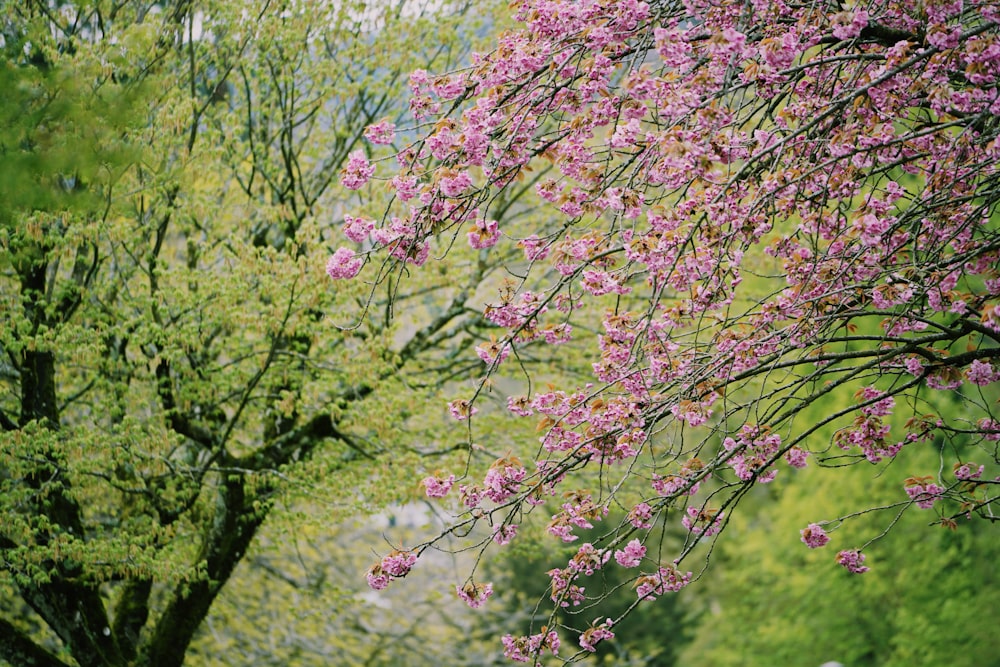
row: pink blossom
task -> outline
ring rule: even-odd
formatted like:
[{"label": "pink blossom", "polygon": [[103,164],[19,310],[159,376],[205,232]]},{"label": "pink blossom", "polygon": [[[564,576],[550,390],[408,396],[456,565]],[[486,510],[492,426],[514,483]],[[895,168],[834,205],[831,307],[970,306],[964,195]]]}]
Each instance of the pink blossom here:
[{"label": "pink blossom", "polygon": [[983,386],[996,382],[1000,379],[1000,374],[994,368],[990,362],[977,359],[976,358],[965,372],[966,379],[973,384]]},{"label": "pink blossom", "polygon": [[547,242],[533,234],[520,241],[518,245],[523,248],[526,259],[530,261],[543,260],[549,255],[549,246]]},{"label": "pink blossom", "polygon": [[800,531],[801,541],[807,545],[811,549],[820,548],[827,544],[830,538],[822,527],[816,523],[812,523]]},{"label": "pink blossom", "polygon": [[449,412],[454,419],[460,421],[466,420],[477,413],[478,409],[469,401],[460,399],[455,399],[448,404]]},{"label": "pink blossom", "polygon": [[656,573],[640,576],[636,581],[636,589],[637,595],[640,600],[646,599],[650,600],[667,592],[678,592],[690,583],[692,572],[681,573],[673,565],[666,567],[660,567]]},{"label": "pink blossom", "polygon": [[509,544],[516,535],[519,527],[515,524],[507,524],[505,525],[499,525],[494,528],[492,540],[498,545],[503,546]]},{"label": "pink blossom", "polygon": [[365,138],[374,144],[391,144],[395,137],[395,125],[386,119],[384,119],[376,123],[368,126],[364,133]]},{"label": "pink blossom", "polygon": [[445,176],[441,177],[438,184],[442,195],[449,197],[456,197],[473,185],[472,180],[467,171],[463,171],[453,176]]},{"label": "pink blossom", "polygon": [[484,492],[485,496],[494,502],[501,503],[508,499],[518,491],[522,482],[526,476],[526,470],[515,457],[506,457],[497,460],[489,469],[483,481]]},{"label": "pink blossom", "polygon": [[862,29],[866,27],[869,19],[868,12],[863,9],[858,9],[854,11],[847,11],[837,14],[832,17],[833,34],[837,39],[844,40],[852,39],[860,35]]},{"label": "pink blossom", "polygon": [[613,624],[612,618],[607,618],[604,622],[585,631],[580,637],[579,642],[581,647],[590,652],[596,652],[596,644],[603,640],[614,638],[615,634],[610,629]]},{"label": "pink blossom", "polygon": [[397,578],[406,576],[417,560],[417,555],[412,552],[395,550],[383,558],[380,564],[382,571],[392,577]]},{"label": "pink blossom", "polygon": [[633,539],[626,545],[625,549],[615,551],[614,556],[617,563],[623,567],[628,568],[635,567],[639,565],[646,552],[646,547],[637,539]]},{"label": "pink blossom", "polygon": [[1000,421],[988,418],[984,418],[977,421],[977,426],[983,434],[983,438],[988,441],[1000,441]]},{"label": "pink blossom", "polygon": [[362,149],[351,152],[348,158],[348,162],[345,168],[341,170],[341,182],[343,186],[349,189],[354,190],[358,189],[365,185],[374,173],[375,169],[374,165],[370,165]]},{"label": "pink blossom", "polygon": [[469,485],[460,485],[459,490],[459,495],[464,506],[470,509],[478,507],[484,496],[484,490],[478,485],[473,484]]},{"label": "pink blossom", "polygon": [[489,248],[496,244],[499,237],[498,223],[494,220],[485,220],[480,218],[476,220],[474,227],[467,235],[471,247],[477,249],[482,249]]},{"label": "pink blossom", "polygon": [[490,366],[498,365],[504,361],[509,355],[511,350],[511,346],[509,342],[499,342],[492,339],[490,342],[481,344],[476,347],[476,354],[483,362]]},{"label": "pink blossom", "polygon": [[559,537],[564,542],[572,542],[577,540],[579,537],[573,534],[571,525],[565,522],[559,522],[555,523],[550,523],[546,531],[555,537]]},{"label": "pink blossom", "polygon": [[421,483],[425,486],[425,491],[427,496],[433,498],[441,498],[446,496],[451,489],[455,480],[455,475],[451,474],[448,478],[444,479],[431,476],[424,478]]},{"label": "pink blossom", "polygon": [[530,403],[528,397],[524,396],[509,396],[507,402],[508,410],[513,414],[524,417],[531,416],[533,412],[530,407]]},{"label": "pink blossom", "polygon": [[800,469],[807,467],[807,460],[810,454],[811,453],[796,446],[789,449],[785,454],[785,461],[792,467]]},{"label": "pink blossom", "polygon": [[578,551],[568,563],[567,570],[576,573],[581,573],[588,576],[592,575],[604,565],[611,557],[611,550],[595,548],[591,543],[585,543],[579,547]]},{"label": "pink blossom", "polygon": [[392,578],[382,570],[379,564],[375,564],[366,572],[366,578],[369,586],[374,590],[384,590],[392,580]]},{"label": "pink blossom", "polygon": [[691,533],[705,537],[709,537],[718,533],[722,527],[722,523],[725,513],[716,511],[712,509],[701,509],[694,507],[687,507],[686,514],[682,519],[682,523]]},{"label": "pink blossom", "polygon": [[548,649],[553,655],[557,655],[560,644],[560,639],[555,631],[550,631],[543,627],[543,632],[527,637],[519,637],[515,638],[509,634],[505,635],[502,639],[505,657],[518,662],[529,662],[541,654],[542,650]]},{"label": "pink blossom", "polygon": [[493,593],[492,583],[480,584],[470,582],[462,586],[456,586],[456,592],[459,598],[463,600],[469,607],[474,609],[482,607]]},{"label": "pink blossom", "polygon": [[342,229],[345,236],[352,241],[359,243],[363,242],[368,239],[369,234],[374,228],[374,221],[359,217],[356,218],[350,215],[345,215],[345,222]]},{"label": "pink blossom", "polygon": [[852,573],[859,574],[869,571],[868,567],[863,565],[866,558],[864,554],[857,550],[841,550],[836,557],[836,562]]},{"label": "pink blossom", "polygon": [[336,250],[327,261],[326,268],[326,272],[332,279],[349,279],[354,277],[359,273],[364,261],[361,257],[357,257],[352,249],[341,247]]},{"label": "pink blossom", "polygon": [[640,529],[648,529],[652,527],[651,518],[652,520],[652,510],[651,506],[644,502],[640,502],[631,509],[628,515],[628,519],[633,527]]},{"label": "pink blossom", "polygon": [[944,488],[932,482],[911,478],[904,487],[907,494],[915,503],[918,508],[924,509],[928,509],[932,508],[935,502],[940,499],[944,492]]},{"label": "pink blossom", "polygon": [[416,197],[419,193],[418,182],[415,177],[410,176],[396,175],[390,182],[391,187],[395,190],[397,196],[400,200],[405,201]]},{"label": "pink blossom", "polygon": [[980,478],[984,471],[984,466],[980,464],[977,468],[975,463],[968,462],[970,463],[956,463],[954,467],[954,474],[957,480],[968,481]]}]

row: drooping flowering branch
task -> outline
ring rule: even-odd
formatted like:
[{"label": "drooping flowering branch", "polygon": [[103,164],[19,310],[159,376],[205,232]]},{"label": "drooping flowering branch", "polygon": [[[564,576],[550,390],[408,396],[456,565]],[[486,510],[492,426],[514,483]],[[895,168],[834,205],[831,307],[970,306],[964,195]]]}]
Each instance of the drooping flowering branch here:
[{"label": "drooping flowering branch", "polygon": [[[524,0],[513,5],[522,29],[500,35],[495,51],[475,57],[470,69],[440,76],[413,73],[411,111],[426,132],[396,155],[399,170],[387,177],[396,200],[380,224],[348,218],[343,232],[352,245],[335,252],[327,269],[333,278],[353,277],[363,261],[425,263],[431,243],[465,239],[475,250],[516,243],[524,252],[510,282],[483,313],[498,333],[476,350],[490,376],[529,346],[555,346],[577,337],[573,324],[599,322],[590,383],[509,398],[511,415],[540,418],[542,434],[533,468],[510,456],[493,463],[482,482],[460,482],[460,497],[472,521],[526,513],[566,487],[576,471],[601,468],[606,483],[598,497],[571,490],[548,530],[565,541],[607,514],[612,498],[628,487],[643,500],[628,503],[626,520],[550,575],[554,605],[572,608],[587,598],[582,579],[610,562],[641,570],[632,576],[641,599],[680,589],[693,577],[677,567],[697,544],[718,534],[745,491],[828,449],[816,436],[829,427],[846,460],[878,463],[931,438],[950,443],[956,474],[906,480],[900,501],[925,510],[954,503],[968,514],[990,514],[994,483],[963,456],[973,448],[996,465],[1000,423],[990,400],[1000,376],[1000,29],[1000,7],[983,2],[748,3]],[[499,223],[492,213],[502,195],[540,166],[549,170],[533,189],[552,208],[548,221],[528,230]],[[656,520],[675,519],[689,531],[687,541],[664,563],[645,538]],[[535,637],[505,640],[510,658],[529,659],[560,644],[545,628]],[[358,188],[376,173],[361,153],[344,172],[345,184]],[[619,618],[583,630],[580,645],[590,651]],[[863,552],[845,548],[836,560],[853,573],[865,572]],[[453,417],[472,420],[479,394],[452,401]],[[821,523],[803,529],[802,541],[816,549],[830,540]],[[826,416],[806,426],[795,418],[819,402],[832,402]],[[367,133],[374,144],[392,142],[394,129],[381,122]],[[430,496],[445,496],[454,479],[425,481]],[[937,410],[935,404],[958,400],[962,411]],[[478,604],[483,588],[459,589]],[[941,509],[941,521],[953,526],[952,511]]]}]

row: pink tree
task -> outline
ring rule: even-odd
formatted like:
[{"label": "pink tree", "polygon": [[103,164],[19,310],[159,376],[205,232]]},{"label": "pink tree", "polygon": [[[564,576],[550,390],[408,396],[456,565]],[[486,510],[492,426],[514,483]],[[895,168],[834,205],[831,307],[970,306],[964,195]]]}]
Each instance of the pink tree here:
[{"label": "pink tree", "polygon": [[[534,461],[502,457],[477,481],[470,472],[456,482],[464,505],[455,529],[486,521],[502,539],[550,496],[564,499],[548,530],[567,542],[621,504],[628,516],[550,575],[554,606],[573,607],[587,601],[586,576],[604,567],[628,569],[640,601],[681,589],[693,578],[682,564],[699,543],[719,539],[739,500],[752,488],[808,464],[887,463],[933,439],[952,465],[905,480],[895,508],[872,508],[859,497],[857,510],[930,511],[948,528],[973,515],[991,518],[997,480],[964,456],[972,449],[995,467],[1000,425],[994,406],[1000,370],[1000,175],[999,6],[988,2],[726,3],[697,0],[525,0],[513,4],[521,29],[501,35],[495,51],[476,57],[468,69],[438,76],[416,71],[411,77],[415,141],[395,153],[398,169],[384,175],[397,196],[382,221],[334,262],[334,277],[353,276],[366,260],[383,276],[407,263],[423,264],[432,245],[465,241],[486,254],[517,245],[524,251],[508,283],[484,314],[498,332],[477,349],[485,365],[482,382],[510,368],[532,347],[554,347],[574,337],[573,324],[599,325],[588,382],[509,398],[511,415],[543,421]],[[497,224],[494,213],[506,190],[523,188],[526,176],[551,208],[546,223],[529,230]],[[504,640],[509,658],[530,660],[561,645],[551,626],[533,636]],[[452,401],[451,410],[471,438],[481,391]],[[663,522],[685,526],[689,538],[669,554],[651,530]],[[839,522],[819,518],[802,531],[811,548],[823,547]],[[620,618],[578,631],[584,652],[612,634]],[[865,545],[847,545],[832,561],[861,574]],[[592,494],[567,487],[581,470],[600,470],[600,489]],[[818,423],[795,418],[820,401],[833,406]],[[350,184],[371,175],[368,161],[359,154]],[[428,494],[441,497],[455,480],[429,479]],[[380,144],[396,140],[384,122],[370,133]]]}]

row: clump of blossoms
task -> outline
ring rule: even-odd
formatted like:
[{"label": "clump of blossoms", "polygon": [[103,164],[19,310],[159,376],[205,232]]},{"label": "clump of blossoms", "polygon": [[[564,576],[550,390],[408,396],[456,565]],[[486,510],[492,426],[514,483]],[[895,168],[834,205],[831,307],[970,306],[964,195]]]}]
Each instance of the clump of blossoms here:
[{"label": "clump of blossoms", "polygon": [[830,538],[822,527],[816,523],[812,523],[800,531],[801,541],[811,549],[819,548],[824,546],[828,543]]},{"label": "clump of blossoms", "polygon": [[839,552],[836,557],[837,562],[851,573],[859,574],[869,571],[868,567],[863,565],[866,558],[864,554],[857,550],[844,550]]},{"label": "clump of blossoms", "polygon": [[443,498],[449,493],[456,479],[453,473],[446,478],[442,479],[438,477],[430,476],[423,479],[421,483],[425,488],[426,495],[430,498]]},{"label": "clump of blossoms", "polygon": [[470,581],[463,586],[456,586],[456,592],[459,598],[463,600],[470,608],[478,608],[482,607],[493,593],[493,587],[491,583],[481,584],[475,583]]},{"label": "clump of blossoms", "polygon": [[592,652],[596,652],[596,644],[604,640],[613,639],[615,635],[611,630],[613,623],[612,618],[608,618],[603,622],[593,626],[582,633],[579,639],[580,646],[587,651]]},{"label": "clump of blossoms", "polygon": [[617,563],[623,567],[628,568],[637,567],[641,562],[646,553],[646,547],[637,539],[633,539],[628,543],[624,549],[615,551],[614,556]]},{"label": "clump of blossoms", "polygon": [[378,563],[371,566],[366,575],[369,586],[375,590],[381,590],[385,588],[393,581],[406,576],[417,561],[417,554],[409,551],[393,550]]},{"label": "clump of blossoms", "polygon": [[375,172],[375,166],[370,164],[363,151],[357,150],[349,155],[347,164],[341,172],[341,183],[344,187],[354,190],[358,189],[365,185]]},{"label": "clump of blossoms", "polygon": [[934,477],[910,477],[904,483],[905,492],[918,508],[924,509],[928,509],[932,508],[935,502],[941,498],[945,491],[945,489],[932,481]]},{"label": "clump of blossoms", "polygon": [[654,574],[641,575],[635,582],[636,593],[640,600],[651,600],[668,592],[678,592],[689,584],[692,576],[691,572],[682,573],[672,566],[660,567]]},{"label": "clump of blossoms", "polygon": [[682,525],[693,534],[703,537],[709,537],[718,533],[721,529],[725,513],[709,508],[705,508],[687,507],[686,514],[682,519]]},{"label": "clump of blossoms", "polygon": [[529,662],[541,654],[542,650],[547,650],[556,656],[561,643],[557,633],[553,630],[548,630],[544,625],[540,633],[525,637],[514,637],[508,634],[502,638],[505,657],[518,662]]}]

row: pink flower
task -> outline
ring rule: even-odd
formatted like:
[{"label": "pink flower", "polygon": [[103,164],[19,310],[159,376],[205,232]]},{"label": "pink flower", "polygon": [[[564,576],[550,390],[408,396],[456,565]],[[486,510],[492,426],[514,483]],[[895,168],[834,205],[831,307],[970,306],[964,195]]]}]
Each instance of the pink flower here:
[{"label": "pink flower", "polygon": [[966,481],[977,479],[984,473],[984,466],[980,464],[977,468],[975,463],[968,462],[970,463],[956,463],[954,467],[954,474],[957,480]]},{"label": "pink flower", "polygon": [[510,343],[502,343],[494,340],[487,343],[483,343],[476,347],[477,356],[485,363],[491,366],[495,364],[498,365],[504,361],[508,356],[511,350]]},{"label": "pink flower", "polygon": [[932,508],[935,502],[941,497],[944,492],[944,488],[932,482],[926,481],[926,478],[911,478],[906,483],[905,490],[907,494],[915,503],[918,508],[924,509],[928,509]]},{"label": "pink flower", "polygon": [[475,249],[482,249],[489,248],[495,245],[499,237],[498,223],[494,220],[477,219],[474,227],[467,235],[470,246]]},{"label": "pink flower", "polygon": [[614,638],[614,634],[610,629],[613,624],[612,618],[607,618],[604,622],[599,625],[590,628],[581,635],[579,642],[581,647],[590,652],[596,652],[595,645],[602,640]]},{"label": "pink flower", "polygon": [[785,457],[786,462],[791,466],[799,469],[807,467],[807,460],[810,454],[811,453],[798,447],[792,447],[786,452]]},{"label": "pink flower", "polygon": [[632,508],[628,515],[628,519],[633,527],[640,529],[647,529],[652,527],[651,519],[652,517],[652,507],[643,501]]},{"label": "pink flower", "polygon": [[548,256],[550,248],[547,241],[541,239],[536,235],[532,234],[519,242],[519,247],[523,248],[525,258],[529,261],[541,260]]},{"label": "pink flower", "polygon": [[374,228],[374,222],[364,218],[356,218],[350,215],[345,215],[345,222],[342,230],[345,236],[352,241],[359,243],[364,242]]},{"label": "pink flower", "polygon": [[462,586],[456,586],[456,592],[459,598],[463,600],[471,608],[479,608],[483,606],[487,600],[493,593],[492,583],[480,584],[470,582]]},{"label": "pink flower", "polygon": [[525,637],[524,636],[515,638],[508,634],[502,638],[504,649],[504,657],[519,662],[528,662],[540,655],[542,650],[547,649],[556,656],[560,645],[560,639],[555,631],[550,631],[543,627],[541,633]]},{"label": "pink flower", "polygon": [[358,189],[365,185],[374,173],[375,169],[374,165],[369,164],[367,158],[362,150],[356,150],[349,155],[348,162],[345,168],[341,170],[341,182],[343,186],[349,189],[354,190]]},{"label": "pink flower", "polygon": [[509,411],[513,414],[524,417],[534,414],[530,407],[528,397],[524,396],[512,396],[508,397],[507,406]]},{"label": "pink flower", "polygon": [[391,144],[395,137],[395,125],[386,119],[384,119],[376,123],[368,126],[364,133],[365,138],[374,144]]},{"label": "pink flower", "polygon": [[816,523],[812,523],[800,531],[801,541],[807,545],[811,549],[819,548],[824,546],[828,543],[830,538],[822,527]]},{"label": "pink flower", "polygon": [[709,537],[718,533],[721,529],[722,523],[725,513],[716,511],[711,509],[700,509],[693,507],[688,507],[686,514],[682,519],[682,523],[691,533],[705,537]]},{"label": "pink flower", "polygon": [[478,412],[478,408],[472,405],[470,401],[459,399],[457,399],[452,401],[448,404],[449,412],[454,419],[461,421],[468,419]]},{"label": "pink flower", "polygon": [[415,197],[419,194],[418,183],[416,177],[409,177],[401,175],[396,175],[390,182],[391,187],[396,191],[396,195],[400,200],[405,201]]},{"label": "pink flower", "polygon": [[354,277],[359,273],[363,263],[363,259],[355,255],[354,251],[348,248],[341,247],[337,249],[327,262],[326,271],[329,276],[334,279],[349,279]]},{"label": "pink flower", "polygon": [[391,577],[382,570],[379,564],[375,564],[366,572],[366,578],[369,586],[374,590],[382,590],[386,588],[392,579]]},{"label": "pink flower", "polygon": [[869,14],[863,9],[859,9],[853,12],[849,11],[841,12],[832,17],[833,35],[838,39],[843,40],[852,39],[860,35],[861,31],[868,25]]},{"label": "pink flower", "polygon": [[623,567],[629,568],[638,566],[646,553],[646,547],[640,543],[639,539],[632,539],[626,546],[624,550],[616,550],[614,556],[617,563]]},{"label": "pink flower", "polygon": [[995,382],[1000,378],[1000,374],[993,367],[990,362],[983,361],[978,359],[973,361],[965,373],[967,380],[973,384],[980,386],[985,386]]},{"label": "pink flower", "polygon": [[577,554],[569,561],[567,568],[569,572],[582,573],[588,576],[593,575],[595,571],[600,570],[603,566],[610,559],[611,555],[609,550],[596,548],[590,543],[584,543],[578,550]]},{"label": "pink flower", "polygon": [[383,558],[380,564],[382,571],[392,577],[399,578],[406,576],[417,560],[417,555],[412,552],[395,550]]},{"label": "pink flower", "polygon": [[676,592],[689,585],[692,572],[681,573],[672,565],[665,568],[661,566],[655,574],[640,576],[636,581],[636,591],[639,599],[652,599],[667,592]]},{"label": "pink flower", "polygon": [[488,471],[483,482],[485,496],[494,502],[501,503],[517,493],[523,480],[526,476],[526,470],[515,457],[505,457],[495,461]]},{"label": "pink flower", "polygon": [[446,496],[451,489],[455,480],[455,475],[451,474],[447,479],[441,479],[437,477],[430,476],[423,479],[421,483],[424,485],[427,496],[433,498],[441,498]]},{"label": "pink flower", "polygon": [[519,527],[515,524],[509,524],[507,525],[499,525],[495,527],[492,538],[495,543],[501,546],[508,545],[516,535]]},{"label": "pink flower", "polygon": [[866,558],[864,554],[857,550],[845,550],[838,552],[836,558],[837,563],[846,568],[849,572],[857,574],[867,572],[869,568],[863,565]]},{"label": "pink flower", "polygon": [[453,176],[444,176],[439,179],[439,188],[442,194],[447,197],[456,197],[473,185],[472,180],[467,171],[463,171]]}]

